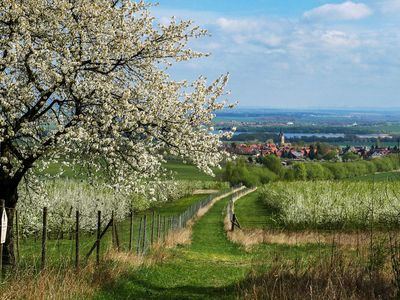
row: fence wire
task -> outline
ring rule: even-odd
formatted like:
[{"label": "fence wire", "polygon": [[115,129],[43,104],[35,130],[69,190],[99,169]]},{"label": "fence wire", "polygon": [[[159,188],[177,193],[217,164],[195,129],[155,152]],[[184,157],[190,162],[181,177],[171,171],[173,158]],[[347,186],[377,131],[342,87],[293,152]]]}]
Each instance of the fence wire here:
[{"label": "fence wire", "polygon": [[[15,259],[17,266],[25,266],[41,268],[48,266],[63,266],[74,265],[78,267],[83,264],[103,258],[111,248],[139,255],[145,255],[155,244],[163,244],[171,232],[183,229],[197,215],[198,211],[206,206],[216,198],[239,189],[235,187],[205,197],[189,206],[185,211],[176,215],[169,215],[165,213],[160,213],[156,210],[143,212],[128,211],[124,220],[118,220],[111,218],[101,217],[99,224],[97,216],[85,215],[72,210],[66,215],[44,208],[40,228],[24,230],[25,225],[21,220],[18,210],[11,208],[5,208],[8,217],[7,232],[7,240],[12,239],[12,243],[6,243],[14,246]],[[79,224],[84,218],[92,223],[96,230],[79,228]],[[8,255],[7,251],[2,251],[3,259]]]}]

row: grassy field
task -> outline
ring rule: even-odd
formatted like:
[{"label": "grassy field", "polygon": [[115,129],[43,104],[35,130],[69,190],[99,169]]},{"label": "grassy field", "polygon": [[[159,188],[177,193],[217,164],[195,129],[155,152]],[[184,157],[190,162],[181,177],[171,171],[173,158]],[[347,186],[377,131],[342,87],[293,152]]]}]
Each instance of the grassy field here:
[{"label": "grassy field", "polygon": [[195,166],[181,163],[181,162],[172,161],[167,163],[164,166],[167,170],[172,171],[174,174],[175,179],[180,180],[191,180],[208,181],[212,181],[216,179],[198,170]]},{"label": "grassy field", "polygon": [[[372,276],[368,263],[373,260],[356,254],[354,250],[347,250],[342,253],[335,243],[298,242],[294,244],[274,242],[257,244],[250,247],[244,247],[229,240],[225,231],[223,221],[229,196],[214,205],[193,227],[192,240],[190,245],[179,245],[174,248],[149,250],[149,257],[155,257],[155,262],[129,266],[128,260],[122,273],[114,274],[112,279],[98,287],[92,299],[282,299],[284,294],[289,299],[303,299],[300,293],[311,293],[315,299],[324,299],[326,294],[321,292],[330,289],[341,289],[351,294],[355,288],[367,291],[370,287],[375,290],[375,285],[369,283],[367,278],[380,278],[378,273]],[[246,196],[236,202],[235,212],[243,229],[265,229],[278,227],[275,208],[266,206],[258,191]],[[206,195],[194,195],[174,201],[164,203],[160,206],[135,215],[134,222],[133,252],[136,252],[139,223],[140,218],[146,213],[149,227],[153,209],[160,217],[181,214],[188,206],[208,196]],[[74,264],[74,240],[67,237],[63,240],[49,239],[48,248],[49,265],[62,269]],[[21,241],[21,264],[28,266],[33,264],[40,265],[40,233],[37,239],[31,238]],[[179,174],[179,179],[189,179],[207,181],[211,178],[200,173],[193,167],[170,161],[167,167]],[[117,224],[121,250],[126,251],[128,247],[130,225],[128,220]],[[290,190],[293,184],[307,185],[324,184],[311,182],[291,183],[278,182],[274,184],[283,186],[273,198],[279,200],[284,198],[286,190]],[[83,258],[95,240],[95,235],[83,234],[81,238],[81,257]],[[111,245],[111,229],[105,236],[101,249],[103,254]],[[389,281],[378,284],[377,296],[381,287],[386,287],[394,280],[385,274]],[[342,260],[354,261],[356,266],[344,265]],[[338,269],[342,272],[335,278],[331,277]],[[318,195],[319,189],[310,189],[312,193]],[[293,198],[302,194],[298,191],[292,194]],[[368,299],[363,293],[363,297],[353,299]],[[341,282],[346,282],[349,286],[342,286]],[[289,292],[297,297],[287,296]],[[347,294],[340,294],[344,300]],[[357,183],[347,182],[348,186]],[[328,295],[337,295],[336,291]],[[356,283],[352,286],[353,277]],[[156,230],[153,235],[158,236]],[[163,238],[163,231],[159,237]]]},{"label": "grassy field", "polygon": [[263,203],[262,199],[259,196],[259,192],[254,192],[244,197],[235,203],[235,213],[240,223],[243,228],[266,228],[269,224],[273,225],[273,213],[271,213]]},{"label": "grassy field", "polygon": [[[134,220],[134,232],[133,245],[136,250],[138,233],[139,223],[144,214],[147,214],[147,226],[148,232],[150,232],[151,218],[153,211],[155,212],[155,217],[161,216],[160,222],[163,227],[165,218],[166,226],[168,226],[168,217],[177,216],[182,213],[193,204],[203,199],[208,197],[208,195],[192,195],[173,201],[160,203],[156,203],[155,207],[148,210],[135,213]],[[49,239],[47,242],[47,256],[49,265],[72,265],[75,255],[75,244],[73,230],[62,233],[58,232],[49,232]],[[41,254],[41,233],[39,229],[36,235],[20,239],[19,260],[19,264],[27,266],[32,265],[39,266]],[[199,181],[208,182],[215,181],[215,178],[207,175],[198,170],[195,166],[184,164],[178,161],[171,161],[164,165],[165,168],[173,172],[177,180]],[[81,257],[85,256],[96,240],[96,232],[86,233],[82,232],[80,238],[80,247]],[[128,249],[130,227],[129,220],[117,223],[121,248]],[[70,179],[85,180],[87,176],[83,173],[77,173],[70,168],[66,168],[64,174],[60,177]],[[101,250],[103,254],[111,245],[111,230],[108,231],[102,240]],[[59,164],[50,164],[47,172],[54,175],[58,172]],[[109,220],[102,219],[102,227],[104,228]],[[96,224],[96,219],[93,219],[93,224]],[[53,220],[49,219],[50,224]],[[91,259],[95,256],[92,254]]]},{"label": "grassy field", "polygon": [[182,198],[177,201],[173,201],[167,202],[158,207],[154,208],[157,212],[157,213],[163,215],[161,216],[166,216],[177,215],[182,213],[189,207],[193,204],[203,199],[208,197],[208,195],[201,194],[199,195],[193,195]]},{"label": "grassy field", "polygon": [[[189,164],[185,164],[177,160],[173,160],[166,163],[162,166],[167,170],[173,172],[174,179],[179,180],[187,180],[210,181],[214,181],[215,177],[210,176],[202,172],[193,165]],[[75,171],[70,167],[65,167],[62,175],[61,176],[62,178],[87,179],[87,176],[84,171],[80,172],[79,171]],[[49,174],[54,175],[58,174],[60,168],[60,164],[51,163],[45,172]],[[215,168],[215,173],[218,174],[221,172]],[[173,179],[171,178],[165,178],[168,179]]]},{"label": "grassy field", "polygon": [[398,211],[400,204],[398,196],[400,187],[399,181],[392,182],[383,180],[374,182],[364,181],[337,181],[293,182],[289,183],[281,182],[272,183],[259,188],[257,192],[242,198],[235,204],[235,212],[242,226],[249,228],[282,229],[291,231],[308,230],[346,231],[358,230],[365,231],[370,229],[387,231],[399,228]]},{"label": "grassy field", "polygon": [[[129,265],[129,261],[123,261],[127,266],[110,280],[104,280],[90,299],[247,299],[336,299],[335,297],[342,299],[369,299],[372,294],[387,300],[393,293],[392,278],[381,271],[383,267],[377,266],[370,256],[364,256],[353,250],[341,251],[335,244],[311,243],[298,243],[291,245],[280,243],[260,244],[247,248],[231,242],[227,237],[223,222],[229,197],[217,202],[192,228],[192,241],[190,245],[179,245],[175,248],[151,250],[152,262],[139,265]],[[242,222],[250,222],[263,216],[266,211],[259,200],[258,193],[252,193],[239,200],[237,204],[236,213],[242,215]]]},{"label": "grassy field", "polygon": [[239,246],[230,242],[227,238],[223,228],[223,215],[228,197],[215,204],[211,210],[198,222],[193,226],[193,236],[191,245],[168,250],[166,260],[162,263],[148,267],[144,266],[125,275],[115,284],[104,287],[102,291],[95,295],[94,299],[234,299],[239,292],[238,288],[252,270],[256,269],[261,272],[268,269],[268,265],[276,255],[285,255],[288,259],[295,258],[306,261],[319,250],[313,245],[291,247],[284,245],[261,245],[254,248],[251,252],[247,252]]},{"label": "grassy field", "polygon": [[392,171],[394,172],[386,172],[369,175],[352,178],[348,179],[350,181],[356,181],[373,182],[392,181],[400,181],[400,172],[396,171]]},{"label": "grassy field", "polygon": [[[168,218],[172,216],[177,216],[182,213],[193,204],[208,197],[208,195],[193,195],[184,197],[178,200],[165,203],[159,207],[155,208],[135,214],[133,226],[134,231],[133,238],[133,247],[135,252],[138,240],[138,229],[141,218],[146,214],[147,216],[147,225],[148,239],[145,247],[149,247],[153,209],[155,213],[155,225],[158,221],[158,214],[161,218],[166,217],[166,222],[168,222]],[[64,232],[62,237],[60,232],[50,232],[48,236],[47,247],[47,259],[49,265],[60,265],[64,266],[73,265],[75,257],[75,236],[72,230],[71,232]],[[19,262],[21,266],[28,266],[33,265],[38,267],[40,265],[41,253],[41,234],[39,231],[35,237],[33,236],[26,238],[22,238],[20,242],[20,253]],[[122,250],[127,250],[129,243],[130,221],[126,220],[121,222],[117,222],[117,228],[119,236],[120,246]],[[80,234],[80,248],[81,258],[86,255],[96,240],[96,233],[86,233],[82,231]],[[102,240],[101,247],[102,256],[112,244],[111,228],[105,235]],[[165,233],[163,227],[160,232],[160,238],[163,238]],[[109,220],[103,220],[102,228],[104,228]],[[155,238],[159,235],[156,228],[154,231]],[[94,259],[94,253],[93,253],[90,259]],[[161,226],[165,225],[161,222]]]}]

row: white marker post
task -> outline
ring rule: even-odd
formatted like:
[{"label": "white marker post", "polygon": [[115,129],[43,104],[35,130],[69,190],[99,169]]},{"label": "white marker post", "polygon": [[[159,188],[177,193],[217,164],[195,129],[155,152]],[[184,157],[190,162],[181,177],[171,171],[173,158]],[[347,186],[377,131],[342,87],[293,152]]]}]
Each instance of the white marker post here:
[{"label": "white marker post", "polygon": [[0,243],[3,244],[5,243],[6,239],[7,232],[8,220],[7,214],[5,209],[3,205],[3,209],[1,221],[1,228]]},{"label": "white marker post", "polygon": [[3,244],[5,243],[6,239],[7,231],[8,219],[5,207],[5,201],[3,200],[1,200],[1,207],[0,211],[2,212],[1,219],[0,241],[0,278],[1,280],[2,273],[2,269],[3,251]]}]

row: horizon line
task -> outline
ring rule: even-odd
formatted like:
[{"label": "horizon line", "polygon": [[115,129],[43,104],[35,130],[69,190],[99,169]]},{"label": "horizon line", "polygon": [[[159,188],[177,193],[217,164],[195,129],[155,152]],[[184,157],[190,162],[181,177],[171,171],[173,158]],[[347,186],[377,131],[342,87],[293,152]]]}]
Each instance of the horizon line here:
[{"label": "horizon line", "polygon": [[233,111],[236,109],[261,109],[282,110],[286,110],[290,111],[297,110],[321,110],[319,111],[327,110],[359,110],[363,111],[370,110],[375,110],[384,111],[393,110],[400,111],[400,106],[382,106],[384,107],[368,106],[360,107],[356,106],[352,107],[346,106],[328,106],[324,107],[314,106],[308,106],[294,107],[290,108],[286,107],[265,106],[259,105],[241,105],[239,104],[235,107],[230,109],[230,108],[226,109],[227,111],[231,110]]}]

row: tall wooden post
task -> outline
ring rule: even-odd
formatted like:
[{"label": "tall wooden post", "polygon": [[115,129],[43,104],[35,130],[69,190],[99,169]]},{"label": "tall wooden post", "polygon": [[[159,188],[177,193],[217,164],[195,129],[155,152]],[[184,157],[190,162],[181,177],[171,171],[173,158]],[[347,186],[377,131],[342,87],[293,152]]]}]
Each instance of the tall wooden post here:
[{"label": "tall wooden post", "polygon": [[131,208],[130,213],[130,224],[129,241],[129,252],[133,251],[132,250],[133,236],[134,231],[133,222],[133,211]]},{"label": "tall wooden post", "polygon": [[[2,238],[2,223],[3,209],[5,209],[5,200],[1,200],[0,205],[0,241]],[[2,275],[3,263],[2,265],[3,259],[3,245],[1,242],[0,247],[0,280],[2,280]]]},{"label": "tall wooden post", "polygon": [[140,249],[141,235],[142,221],[142,217],[140,217],[139,227],[137,240],[137,247],[136,252],[138,256],[140,253]]},{"label": "tall wooden post", "polygon": [[114,225],[114,231],[115,237],[116,247],[119,252],[120,250],[120,245],[118,231],[117,225],[116,221],[115,224],[113,221]]},{"label": "tall wooden post", "polygon": [[43,219],[42,238],[42,245],[41,262],[41,266],[42,270],[45,266],[46,260],[46,252],[47,234],[47,207],[44,207],[43,210]]},{"label": "tall wooden post", "polygon": [[19,225],[19,218],[18,211],[19,210],[15,209],[15,217],[16,235],[16,248],[17,260],[19,263],[20,259],[20,242]]},{"label": "tall wooden post", "polygon": [[161,218],[160,214],[158,214],[157,221],[157,241],[159,244],[160,240],[160,236]]},{"label": "tall wooden post", "polygon": [[145,213],[143,221],[143,231],[142,248],[142,253],[145,253],[146,249],[146,241],[147,237],[146,233],[147,221],[147,216]]},{"label": "tall wooden post", "polygon": [[114,213],[114,211],[112,211],[112,217],[111,215],[112,225],[112,247],[115,248],[116,246],[115,228]]},{"label": "tall wooden post", "polygon": [[96,264],[99,265],[100,261],[100,248],[101,230],[101,211],[98,211],[97,220],[97,235],[96,252]]},{"label": "tall wooden post", "polygon": [[154,225],[155,221],[155,212],[153,209],[152,215],[151,230],[151,246],[153,246],[154,240],[154,227],[155,223]]},{"label": "tall wooden post", "polygon": [[80,215],[79,210],[76,210],[76,214],[75,239],[75,266],[78,270],[79,266],[79,230],[80,224],[79,226],[80,219]]},{"label": "tall wooden post", "polygon": [[163,242],[165,242],[166,235],[168,228],[167,230],[166,223],[166,216],[163,216]]}]

